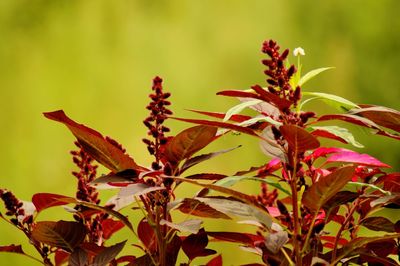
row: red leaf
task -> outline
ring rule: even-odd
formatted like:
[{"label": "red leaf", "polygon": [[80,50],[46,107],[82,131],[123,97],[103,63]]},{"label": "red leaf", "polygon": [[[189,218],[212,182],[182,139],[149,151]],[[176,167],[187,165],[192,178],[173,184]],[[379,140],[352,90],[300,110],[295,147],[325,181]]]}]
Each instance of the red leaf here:
[{"label": "red leaf", "polygon": [[342,148],[330,147],[320,147],[313,151],[313,152],[311,155],[311,157],[315,160],[321,157],[324,157],[329,154],[336,153],[352,151],[347,149]]},{"label": "red leaf", "polygon": [[207,232],[208,235],[216,239],[229,242],[239,243],[244,244],[244,245],[255,246],[255,243],[260,242],[264,242],[264,237],[257,235],[250,234],[246,233],[230,232]]},{"label": "red leaf", "polygon": [[345,151],[343,152],[335,153],[328,158],[326,162],[343,162],[352,163],[369,166],[376,167],[380,167],[391,168],[390,166],[381,162],[375,158],[367,154],[360,154],[356,152],[352,151]]},{"label": "red leaf", "polygon": [[294,125],[284,125],[280,127],[280,130],[283,136],[288,143],[290,148],[294,151],[296,151],[299,153],[303,152],[307,150],[310,150],[318,148],[320,144],[318,140],[312,135],[302,128],[299,127]]},{"label": "red leaf", "polygon": [[150,252],[155,252],[157,249],[157,241],[155,233],[152,227],[148,224],[147,220],[143,219],[142,219],[138,225],[137,232],[138,235],[141,241],[146,247]]},{"label": "red leaf", "polygon": [[320,178],[319,180],[307,189],[303,195],[302,199],[302,203],[307,207],[314,212],[318,212],[325,203],[330,199],[346,185],[351,179],[355,171],[355,166],[348,166],[340,168],[328,175]]},{"label": "red leaf", "polygon": [[54,261],[55,259],[55,264],[56,266],[60,266],[64,264],[68,261],[70,255],[71,254],[61,249],[57,249],[55,252],[55,256]]},{"label": "red leaf", "polygon": [[217,132],[217,127],[201,125],[186,129],[174,137],[166,146],[165,153],[169,161],[174,163],[178,163],[184,159],[190,158],[192,155],[206,146],[213,141]]},{"label": "red leaf", "polygon": [[120,221],[116,221],[112,219],[106,219],[102,221],[103,234],[103,238],[105,239],[109,239],[114,233],[118,231],[124,227],[124,224]]},{"label": "red leaf", "polygon": [[33,195],[32,199],[32,203],[35,205],[37,212],[39,212],[43,210],[51,207],[65,205],[71,203],[71,201],[75,201],[75,199],[74,198],[62,195],[47,193],[38,193]]},{"label": "red leaf", "polygon": [[400,173],[392,173],[385,176],[384,176],[383,180],[384,184],[383,186],[384,190],[390,191],[391,192],[400,193]]},{"label": "red leaf", "polygon": [[179,206],[178,208],[181,212],[196,216],[202,217],[213,218],[231,219],[230,217],[223,213],[217,210],[202,202],[195,199],[185,198]]},{"label": "red leaf", "polygon": [[17,245],[11,244],[13,245],[5,246],[0,246],[0,252],[5,252],[14,253],[23,254],[23,255],[25,254],[23,250],[22,251],[22,247],[21,245]]},{"label": "red leaf", "polygon": [[379,106],[373,106],[359,109],[355,109],[350,112],[353,114],[360,115],[372,121],[381,126],[400,132],[400,112],[396,110],[385,107]]},{"label": "red leaf", "polygon": [[71,254],[69,257],[68,265],[71,266],[80,266],[87,265],[89,261],[89,257],[87,252],[84,250],[80,248],[76,248]]},{"label": "red leaf", "polygon": [[59,122],[67,126],[82,146],[84,150],[100,163],[109,169],[114,172],[119,172],[128,169],[132,169],[143,170],[143,168],[137,165],[134,160],[117,147],[108,141],[98,132],[81,124],[75,122],[65,115],[64,111],[60,110],[58,111],[44,113],[44,116],[49,119]]},{"label": "red leaf", "polygon": [[37,222],[37,223],[32,232],[32,236],[35,240],[49,245],[55,247],[61,248],[68,251],[71,251],[80,244],[82,243],[86,235],[86,230],[85,226],[78,222],[64,221],[52,222],[54,221],[45,221],[41,222]]},{"label": "red leaf", "polygon": [[215,257],[209,261],[206,265],[207,266],[222,266],[223,264],[222,256],[220,255],[219,255]]},{"label": "red leaf", "polygon": [[254,85],[256,86],[252,86],[252,89],[258,93],[261,97],[263,101],[267,102],[274,105],[280,109],[280,110],[284,110],[289,109],[289,108],[292,104],[292,102],[286,99],[279,97],[279,96],[269,92],[264,89],[260,86],[258,85]]},{"label": "red leaf", "polygon": [[259,137],[259,135],[255,133],[255,131],[249,128],[236,125],[228,123],[216,121],[204,120],[194,119],[176,118],[172,118],[174,119],[187,122],[203,125],[207,125],[222,128],[228,129],[239,132],[254,136]]},{"label": "red leaf", "polygon": [[313,131],[310,133],[314,136],[322,137],[331,139],[336,140],[343,143],[348,144],[348,142],[342,138],[334,134],[324,130],[323,130],[318,129]]}]

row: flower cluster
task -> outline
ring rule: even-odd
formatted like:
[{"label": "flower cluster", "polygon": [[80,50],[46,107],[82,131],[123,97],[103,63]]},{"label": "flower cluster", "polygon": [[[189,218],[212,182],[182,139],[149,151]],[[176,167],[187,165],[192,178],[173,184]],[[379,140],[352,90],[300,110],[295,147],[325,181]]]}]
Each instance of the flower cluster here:
[{"label": "flower cluster", "polygon": [[[16,198],[14,194],[10,191],[2,189],[0,189],[0,197],[4,203],[5,207],[7,211],[5,214],[8,216],[15,216],[9,220],[15,225],[21,225],[26,223],[29,224],[33,222],[33,218],[32,215],[30,215],[26,216],[25,210],[23,207],[23,202],[22,202]],[[20,219],[22,218],[23,220]]]},{"label": "flower cluster", "polygon": [[153,79],[153,85],[152,87],[153,93],[148,96],[152,99],[151,103],[146,107],[150,112],[149,116],[143,121],[144,125],[148,128],[148,135],[153,137],[154,140],[147,139],[143,139],[143,141],[147,146],[149,153],[155,157],[155,161],[152,164],[152,168],[155,170],[159,170],[163,167],[160,164],[162,156],[162,147],[167,143],[168,139],[165,135],[165,133],[171,130],[167,127],[163,125],[163,124],[167,117],[173,113],[165,106],[169,106],[171,103],[166,99],[170,97],[171,93],[164,93],[162,85],[162,79],[158,76]]},{"label": "flower cluster", "polygon": [[263,43],[262,52],[268,55],[270,59],[261,60],[263,64],[269,68],[263,72],[270,77],[267,79],[268,87],[268,91],[275,94],[287,99],[293,102],[294,106],[296,106],[301,97],[300,92],[300,88],[298,85],[294,90],[289,82],[291,78],[297,70],[293,64],[287,69],[284,62],[287,57],[289,53],[288,49],[284,50],[280,55],[279,50],[280,48],[274,40],[270,40]]}]

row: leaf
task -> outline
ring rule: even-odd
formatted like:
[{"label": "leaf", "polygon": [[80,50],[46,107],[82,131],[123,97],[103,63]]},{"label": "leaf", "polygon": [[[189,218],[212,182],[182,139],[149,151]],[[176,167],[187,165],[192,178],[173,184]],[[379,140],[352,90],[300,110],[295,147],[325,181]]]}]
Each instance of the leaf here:
[{"label": "leaf", "polygon": [[224,178],[220,180],[213,184],[225,187],[230,187],[241,181],[246,180],[256,181],[260,182],[265,183],[280,190],[286,194],[291,196],[291,193],[280,185],[278,182],[274,182],[266,179],[256,177],[242,176],[230,176]]},{"label": "leaf", "polygon": [[217,132],[217,128],[212,126],[201,125],[186,129],[174,137],[167,145],[165,149],[165,153],[169,161],[174,163],[178,163],[184,159],[190,158],[192,155],[206,146],[213,141]]},{"label": "leaf", "polygon": [[307,73],[301,77],[297,85],[300,86],[304,85],[307,82],[316,76],[325,71],[331,69],[335,68],[333,67],[323,67],[325,68],[320,68],[312,70]]},{"label": "leaf", "polygon": [[109,218],[104,220],[101,223],[103,230],[103,236],[101,236],[105,239],[109,239],[114,233],[118,231],[124,227],[124,224],[120,221],[116,221],[112,219]]},{"label": "leaf", "polygon": [[228,149],[201,155],[194,157],[190,158],[183,163],[185,164],[182,165],[180,173],[181,173],[193,166],[198,164],[204,161],[208,160],[217,156],[231,151],[240,147],[242,146],[240,144],[239,146],[232,148]]},{"label": "leaf", "polygon": [[386,168],[390,168],[392,167],[388,165],[381,162],[375,158],[367,154],[360,154],[356,152],[352,151],[345,151],[337,153],[336,153],[330,156],[326,161],[327,163],[332,162],[342,162],[353,163],[367,166],[378,167]]},{"label": "leaf", "polygon": [[[189,111],[204,115],[216,118],[222,119],[225,117],[225,113],[219,112],[215,112],[201,111],[197,110],[189,109]],[[247,120],[251,118],[251,116],[236,114],[234,115],[232,115],[229,120],[235,122],[239,122],[239,123]]]},{"label": "leaf", "polygon": [[357,198],[358,198],[358,193],[349,191],[340,191],[337,193],[322,206],[325,210],[330,210],[336,207],[353,201]]},{"label": "leaf", "polygon": [[356,147],[361,148],[365,147],[363,145],[356,141],[354,137],[348,129],[336,126],[325,126],[321,127],[311,127],[314,131],[310,133],[315,136],[319,136],[333,139],[338,140],[345,143],[349,143]]},{"label": "leaf", "polygon": [[218,198],[208,198],[196,197],[195,199],[200,201],[219,211],[228,215],[234,215],[246,219],[255,219],[262,224],[268,228],[270,228],[272,224],[272,219],[270,215],[254,207],[244,203],[235,200]]},{"label": "leaf", "polygon": [[189,198],[185,198],[178,207],[179,210],[184,213],[196,216],[216,219],[218,218],[227,219],[231,219],[229,216],[223,213],[198,200]]},{"label": "leaf", "polygon": [[265,240],[265,244],[267,249],[274,254],[277,254],[283,246],[287,243],[289,239],[288,234],[286,231],[281,230],[276,232],[271,232],[266,236]]},{"label": "leaf", "polygon": [[77,139],[87,153],[101,164],[114,172],[119,172],[128,169],[132,169],[143,170],[143,168],[137,165],[131,157],[105,139],[100,133],[90,128],[75,122],[65,115],[64,111],[58,109],[58,111],[43,113],[46,118],[62,123],[69,128],[69,129]]},{"label": "leaf", "polygon": [[209,189],[211,189],[234,197],[246,203],[248,207],[255,206],[254,210],[260,211],[258,212],[260,213],[256,212],[259,216],[259,220],[263,220],[262,224],[263,223],[268,227],[270,227],[272,223],[269,213],[263,208],[265,207],[256,202],[252,196],[224,187],[219,186],[211,184],[204,184],[194,181],[195,180],[186,179],[178,177],[170,177],[173,178],[173,179],[193,184]]},{"label": "leaf", "polygon": [[75,248],[73,252],[70,254],[68,262],[69,266],[84,266],[88,265],[89,259],[88,253],[84,250],[81,248]]},{"label": "leaf", "polygon": [[126,243],[126,239],[125,241],[121,242],[109,247],[107,247],[94,257],[93,266],[99,266],[108,265],[121,251]]},{"label": "leaf", "polygon": [[182,245],[182,249],[191,261],[192,260],[197,257],[211,255],[217,253],[213,250],[207,249],[206,248],[208,244],[208,238],[206,233],[203,228],[196,234],[192,234],[188,236],[183,240]]},{"label": "leaf", "polygon": [[85,226],[78,222],[64,221],[52,222],[54,221],[43,221],[37,222],[32,232],[32,237],[37,241],[55,247],[61,248],[68,251],[71,251],[80,244],[82,243],[86,235],[86,230]]},{"label": "leaf", "polygon": [[388,232],[390,233],[395,232],[394,223],[392,222],[388,219],[384,217],[367,217],[361,221],[361,225],[362,225],[367,228],[374,231],[381,231]]},{"label": "leaf", "polygon": [[320,145],[319,141],[312,135],[302,128],[299,127],[294,125],[284,125],[280,127],[280,131],[282,135],[288,143],[289,147],[294,151],[298,153],[318,148]]},{"label": "leaf", "polygon": [[382,241],[386,240],[395,239],[400,237],[400,232],[399,234],[383,235],[376,237],[361,237],[353,239],[346,245],[341,249],[338,255],[335,260],[330,264],[332,265],[336,265],[341,259],[345,258],[349,255],[355,250],[364,246],[365,246],[370,243]]},{"label": "leaf", "polygon": [[356,104],[346,99],[336,95],[324,93],[314,92],[303,92],[303,95],[310,96],[316,96],[303,102],[302,101],[301,108],[305,105],[304,104],[309,102],[312,100],[321,99],[325,102],[338,110],[338,111],[345,112],[355,108],[359,108]]},{"label": "leaf", "polygon": [[56,266],[60,266],[66,263],[69,259],[70,253],[67,252],[61,249],[58,249],[55,251],[54,260]]},{"label": "leaf", "polygon": [[241,112],[246,108],[260,103],[263,101],[257,99],[256,100],[252,100],[243,102],[234,106],[227,111],[223,120],[223,122],[229,121],[232,116]]},{"label": "leaf", "polygon": [[400,132],[400,112],[396,110],[385,107],[379,106],[374,106],[365,108],[357,109],[353,110],[349,113],[362,116],[368,119],[381,126],[391,129],[395,131]]},{"label": "leaf", "polygon": [[203,173],[199,174],[196,174],[184,177],[188,179],[203,180],[218,180],[222,179],[226,177],[226,175],[210,173]]},{"label": "leaf", "polygon": [[176,118],[172,117],[170,118],[186,122],[198,124],[203,125],[207,125],[216,127],[223,128],[243,133],[257,137],[259,137],[255,131],[249,128],[236,125],[228,123],[216,121],[204,120],[194,119]]},{"label": "leaf", "polygon": [[269,92],[265,89],[258,85],[254,85],[256,86],[252,86],[251,88],[258,93],[263,101],[271,104],[277,107],[278,109],[283,110],[287,110],[292,104],[292,102],[284,98],[279,97],[279,96]]},{"label": "leaf", "polygon": [[313,212],[318,212],[325,203],[329,200],[346,185],[348,181],[350,181],[355,171],[355,166],[347,166],[338,169],[330,174],[324,177],[322,177],[315,183],[308,188],[303,195],[302,199],[302,203]]},{"label": "leaf", "polygon": [[75,200],[74,198],[62,195],[55,194],[49,193],[37,193],[33,195],[32,199],[32,203],[35,205],[37,212],[39,212],[46,209],[51,207],[65,205]]},{"label": "leaf", "polygon": [[[285,150],[279,145],[278,145],[274,139],[273,133],[271,127],[268,127],[263,130],[262,135],[264,139],[260,140],[260,143],[259,143],[261,151],[266,155],[274,158],[275,157],[279,158],[281,161],[286,162],[287,160],[287,156]],[[268,141],[265,140],[270,140]]]},{"label": "leaf", "polygon": [[238,243],[240,243],[249,246],[255,246],[255,243],[260,242],[264,242],[264,238],[263,236],[246,233],[236,232],[207,232],[208,235],[216,239],[223,241]]},{"label": "leaf", "polygon": [[154,231],[152,227],[148,224],[147,220],[143,218],[139,223],[138,225],[137,232],[138,236],[141,241],[145,246],[149,252],[155,252],[157,248],[157,239]]},{"label": "leaf", "polygon": [[221,254],[219,254],[219,255],[211,259],[206,265],[207,266],[223,266],[223,262]]},{"label": "leaf", "polygon": [[132,169],[128,169],[117,173],[112,173],[105,175],[102,176],[90,182],[90,186],[95,186],[97,190],[98,189],[107,189],[111,188],[115,189],[115,187],[119,187],[123,184],[128,184],[137,181],[139,174],[138,172]]},{"label": "leaf", "polygon": [[133,184],[129,185],[126,187],[121,188],[119,194],[118,192],[118,197],[132,197],[144,195],[151,192],[165,189],[164,187],[154,186],[150,186],[143,183],[136,183],[138,184]]},{"label": "leaf", "polygon": [[16,253],[24,255],[26,254],[23,250],[21,245],[17,245],[11,244],[13,245],[4,246],[0,246],[0,252]]},{"label": "leaf", "polygon": [[180,223],[176,223],[170,222],[164,219],[163,218],[160,222],[160,225],[167,225],[171,228],[175,229],[181,232],[188,232],[194,234],[198,233],[198,232],[200,229],[203,222],[202,220],[196,219],[192,219],[186,220]]}]

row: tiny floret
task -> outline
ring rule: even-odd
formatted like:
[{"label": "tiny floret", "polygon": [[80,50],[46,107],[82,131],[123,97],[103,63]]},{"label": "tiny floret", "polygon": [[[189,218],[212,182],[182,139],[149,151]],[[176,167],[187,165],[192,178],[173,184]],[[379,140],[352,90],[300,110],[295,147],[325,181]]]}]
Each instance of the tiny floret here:
[{"label": "tiny floret", "polygon": [[304,56],[305,54],[305,52],[303,48],[299,47],[298,47],[294,49],[293,52],[294,56],[300,56],[298,55]]}]

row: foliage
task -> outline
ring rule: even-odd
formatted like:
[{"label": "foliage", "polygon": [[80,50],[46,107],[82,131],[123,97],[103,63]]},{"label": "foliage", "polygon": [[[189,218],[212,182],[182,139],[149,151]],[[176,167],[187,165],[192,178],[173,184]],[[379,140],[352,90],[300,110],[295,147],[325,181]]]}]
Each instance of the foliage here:
[{"label": "foliage", "polygon": [[[23,232],[38,252],[40,259],[25,253],[20,245],[12,244],[0,247],[0,252],[11,252],[27,256],[45,265],[175,265],[181,251],[188,259],[180,265],[189,265],[199,257],[212,256],[207,265],[222,265],[223,257],[215,250],[207,248],[210,240],[238,243],[245,250],[259,255],[260,260],[251,265],[310,265],[361,264],[398,265],[395,256],[399,253],[400,222],[373,214],[382,209],[398,209],[400,204],[400,173],[385,173],[390,166],[367,154],[362,154],[345,148],[321,146],[321,140],[328,139],[361,147],[349,130],[335,125],[319,125],[325,122],[339,120],[370,129],[372,133],[400,140],[400,112],[380,106],[355,104],[338,96],[316,92],[302,93],[301,85],[329,68],[316,69],[302,76],[298,67],[287,64],[288,50],[281,52],[275,41],[263,42],[262,51],[270,57],[261,62],[266,66],[267,86],[254,85],[248,90],[225,90],[217,94],[240,99],[240,103],[224,113],[201,111],[196,112],[219,120],[176,118],[168,108],[170,94],[163,91],[162,78],[156,77],[153,81],[151,101],[147,108],[150,113],[143,123],[148,129],[148,137],[143,140],[154,162],[148,167],[139,165],[118,142],[72,120],[62,111],[44,113],[45,117],[65,125],[76,138],[77,151],[70,152],[79,171],[73,173],[78,182],[76,197],[46,193],[34,194],[31,202],[20,201],[9,190],[1,189],[0,194],[6,210],[0,217]],[[233,176],[210,172],[185,175],[189,168],[233,149],[197,155],[204,148],[229,132],[245,133],[259,139],[261,150],[271,159],[262,166],[238,172]],[[222,231],[216,232],[203,227],[203,218],[226,219],[239,218],[239,222],[256,226],[255,233]],[[73,221],[38,221],[38,215],[47,209],[61,205],[72,214]],[[311,111],[304,110],[306,103],[317,98],[338,108],[334,114],[318,115]],[[260,195],[249,195],[229,187],[244,180],[261,182]],[[198,124],[172,136],[168,136],[170,129],[163,124],[171,118]],[[201,191],[191,198],[176,198],[175,189],[188,183],[201,187]],[[124,226],[130,230],[132,238],[110,246],[107,241]],[[143,252],[141,256],[119,255],[130,239]],[[104,204],[100,204],[98,189],[118,189],[118,194]],[[180,221],[173,218],[174,212],[180,212],[200,218]],[[94,160],[106,167],[111,172],[98,177]],[[362,228],[387,233],[380,236],[367,236],[360,232]],[[137,226],[132,225],[130,216],[143,214]],[[246,108],[256,110],[256,116],[239,114]],[[131,206],[126,215],[121,209]],[[312,96],[306,100],[301,95]],[[64,205],[72,204],[73,208]]]}]

